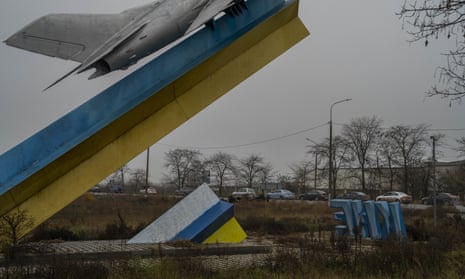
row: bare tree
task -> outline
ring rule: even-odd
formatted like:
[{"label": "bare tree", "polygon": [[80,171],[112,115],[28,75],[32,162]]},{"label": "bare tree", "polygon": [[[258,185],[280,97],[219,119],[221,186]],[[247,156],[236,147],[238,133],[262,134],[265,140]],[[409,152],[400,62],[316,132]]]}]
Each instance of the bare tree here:
[{"label": "bare tree", "polygon": [[293,178],[296,183],[299,187],[301,192],[306,192],[307,186],[306,188],[307,182],[308,180],[312,180],[308,177],[313,171],[314,173],[314,167],[312,162],[307,160],[305,160],[298,163],[294,163],[290,165],[290,168],[293,174]]},{"label": "bare tree", "polygon": [[0,246],[1,252],[6,252],[9,257],[14,256],[15,248],[20,242],[21,237],[25,235],[32,227],[34,223],[32,218],[27,213],[27,211],[18,209],[7,214],[2,216],[0,219]]},{"label": "bare tree", "polygon": [[465,1],[461,0],[405,0],[400,12],[401,18],[413,28],[407,31],[412,37],[412,41],[424,41],[425,46],[428,46],[430,40],[442,38],[449,39],[454,38],[456,43],[456,48],[444,55],[447,57],[447,65],[438,68],[440,75],[440,82],[446,83],[445,87],[434,86],[427,92],[427,96],[439,96],[444,98],[448,98],[451,102],[456,101],[460,102],[465,95],[465,43],[464,39],[465,29]]},{"label": "bare tree", "polygon": [[391,127],[384,132],[384,136],[391,145],[394,154],[397,155],[392,159],[399,165],[403,167],[403,191],[408,193],[409,187],[409,177],[411,168],[419,163],[424,155],[424,147],[427,143],[428,138],[427,133],[428,126],[424,124],[420,124],[414,127],[407,125],[399,125]]},{"label": "bare tree", "polygon": [[[333,162],[332,171],[332,176],[333,180],[332,183],[334,192],[336,192],[338,180],[338,173],[340,168],[346,166],[353,160],[349,150],[347,141],[341,136],[335,136],[333,139],[333,157],[332,164]],[[310,151],[307,153],[318,154],[320,160],[316,163],[323,162],[327,166],[329,165],[329,138],[325,138],[321,143],[316,143],[310,146]],[[327,177],[328,175],[329,168],[327,167],[326,170],[323,170]]]},{"label": "bare tree", "polygon": [[439,184],[440,184],[444,185],[443,190],[445,191],[459,194],[462,200],[463,200],[465,192],[465,164],[460,165],[462,166],[458,166],[454,169],[452,169],[446,170],[444,174],[440,176],[438,180]]},{"label": "bare tree", "polygon": [[165,154],[165,166],[168,170],[170,175],[169,176],[172,180],[172,181],[176,186],[179,191],[185,187],[189,177],[189,175],[194,169],[195,164],[199,161],[200,152],[194,150],[186,149],[174,149],[176,150],[171,150]]},{"label": "bare tree", "polygon": [[356,159],[357,164],[358,163],[361,170],[361,178],[362,190],[365,191],[366,185],[365,176],[365,172],[370,152],[375,145],[376,140],[380,133],[382,120],[375,116],[371,117],[364,117],[352,119],[349,124],[344,124],[342,131],[343,138],[347,141],[348,145]]},{"label": "bare tree", "polygon": [[230,154],[222,152],[220,152],[213,154],[207,161],[207,163],[209,167],[217,178],[219,190],[219,193],[222,194],[223,186],[225,178],[228,172],[232,172],[234,170],[233,161],[233,156]]},{"label": "bare tree", "polygon": [[260,191],[263,195],[264,193],[264,191],[268,188],[267,186],[273,176],[273,168],[271,164],[269,163],[264,163],[264,164],[261,169],[262,170],[258,173],[258,177],[261,183],[260,182],[260,186],[259,193]]},{"label": "bare tree", "polygon": [[253,183],[254,184],[258,178],[260,173],[265,165],[264,158],[259,155],[253,154],[245,158],[238,160],[237,173],[238,177],[249,187],[253,187]]},{"label": "bare tree", "polygon": [[277,173],[276,178],[278,185],[279,188],[285,188],[287,189],[292,188],[292,177],[288,175],[278,174]]},{"label": "bare tree", "polygon": [[130,173],[132,174],[130,181],[129,179],[129,185],[132,189],[133,192],[137,192],[142,185],[143,190],[144,188],[147,192],[147,189],[148,185],[145,185],[146,175],[146,170],[144,169],[137,169]]},{"label": "bare tree", "polygon": [[390,184],[389,190],[392,191],[393,189],[394,180],[394,176],[393,161],[397,156],[398,149],[394,146],[397,146],[391,137],[387,137],[384,133],[382,133],[378,143],[379,154],[381,159],[381,164],[388,167],[389,172],[388,176],[389,180],[389,186]]}]

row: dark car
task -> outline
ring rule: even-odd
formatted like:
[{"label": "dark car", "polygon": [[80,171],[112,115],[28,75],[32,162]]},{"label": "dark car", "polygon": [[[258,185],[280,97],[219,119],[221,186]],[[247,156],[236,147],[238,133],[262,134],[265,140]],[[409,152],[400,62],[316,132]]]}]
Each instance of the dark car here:
[{"label": "dark car", "polygon": [[[442,193],[438,193],[436,196],[435,195],[437,204],[448,205],[455,205],[459,203],[459,197],[455,195],[453,195],[449,193],[441,192]],[[423,204],[427,204],[432,205],[433,203],[433,201],[434,195],[431,195],[427,197],[423,197],[421,200]]]},{"label": "dark car", "polygon": [[115,185],[110,185],[109,188],[110,192],[115,193],[123,193],[123,189],[122,185],[114,184]]},{"label": "dark car", "polygon": [[300,195],[300,199],[303,200],[313,200],[317,201],[321,200],[325,201],[328,200],[328,196],[326,192],[319,190],[313,190]]},{"label": "dark car", "polygon": [[355,191],[351,192],[347,192],[343,194],[336,197],[336,198],[341,199],[361,200],[364,201],[369,200],[370,198],[366,193]]}]

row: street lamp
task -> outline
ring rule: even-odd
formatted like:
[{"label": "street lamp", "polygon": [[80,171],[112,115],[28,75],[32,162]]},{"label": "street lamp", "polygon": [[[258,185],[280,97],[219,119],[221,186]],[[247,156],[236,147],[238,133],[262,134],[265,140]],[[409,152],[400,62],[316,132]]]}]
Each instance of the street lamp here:
[{"label": "street lamp", "polygon": [[432,142],[433,143],[432,148],[432,174],[433,194],[433,224],[435,228],[437,225],[437,193],[436,174],[436,140],[437,140],[435,136],[431,136]]},{"label": "street lamp", "polygon": [[353,99],[344,99],[339,101],[338,101],[331,104],[330,109],[330,113],[329,130],[330,128],[329,137],[329,175],[328,180],[329,178],[328,185],[328,193],[331,193],[331,188],[334,197],[336,194],[335,187],[333,187],[333,153],[332,132],[332,113],[333,107],[337,104],[350,101]]}]

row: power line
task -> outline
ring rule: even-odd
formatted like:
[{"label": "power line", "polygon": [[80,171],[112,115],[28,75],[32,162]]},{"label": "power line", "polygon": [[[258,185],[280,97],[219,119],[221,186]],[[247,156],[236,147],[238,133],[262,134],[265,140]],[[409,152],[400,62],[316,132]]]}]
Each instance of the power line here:
[{"label": "power line", "polygon": [[[320,128],[324,126],[328,125],[328,123],[324,123],[319,125],[306,129],[284,135],[258,141],[246,143],[230,145],[220,146],[206,146],[202,147],[200,146],[196,147],[184,145],[174,145],[163,143],[157,143],[160,145],[175,148],[183,148],[203,150],[212,150],[231,149],[245,147],[262,144],[266,143],[280,140],[301,134]],[[465,128],[445,128],[443,129],[425,129],[428,131],[465,131]],[[333,123],[334,125],[343,126],[344,124],[337,123]],[[389,128],[380,128],[384,130]]]},{"label": "power line", "polygon": [[173,145],[162,143],[158,143],[158,144],[174,148],[185,148],[203,150],[229,149],[245,147],[250,146],[262,144],[266,143],[280,140],[301,134],[320,128],[324,126],[328,125],[328,123],[324,123],[310,128],[291,133],[286,135],[280,136],[275,137],[258,141],[247,143],[231,145],[221,146],[207,147],[203,147],[181,146]]}]

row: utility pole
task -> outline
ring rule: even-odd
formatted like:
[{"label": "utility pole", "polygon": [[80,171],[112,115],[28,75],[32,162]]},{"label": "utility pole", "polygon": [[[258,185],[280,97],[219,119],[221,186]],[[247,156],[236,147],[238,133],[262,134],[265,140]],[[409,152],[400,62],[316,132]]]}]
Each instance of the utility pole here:
[{"label": "utility pole", "polygon": [[330,107],[330,111],[329,132],[329,163],[328,190],[328,194],[332,195],[331,194],[331,189],[334,197],[336,194],[336,190],[334,186],[333,185],[333,155],[334,157],[332,138],[333,131],[332,130],[332,113],[333,107],[337,104],[344,102],[350,101],[353,99],[344,99],[333,103]]},{"label": "utility pole", "polygon": [[433,142],[432,149],[432,174],[433,194],[433,223],[435,228],[437,225],[437,191],[436,186],[437,188],[436,181],[436,150],[435,152],[436,144],[436,139],[434,136],[430,136]]},{"label": "utility pole", "polygon": [[146,157],[146,169],[145,186],[145,195],[148,195],[148,188],[149,186],[148,182],[149,172],[149,161],[150,151],[150,147],[147,148]]},{"label": "utility pole", "polygon": [[315,152],[315,164],[314,169],[315,167],[314,172],[314,188],[316,191],[317,187],[317,183],[318,173],[317,175],[318,167],[318,162],[317,157],[318,159],[318,154],[319,153]]}]

